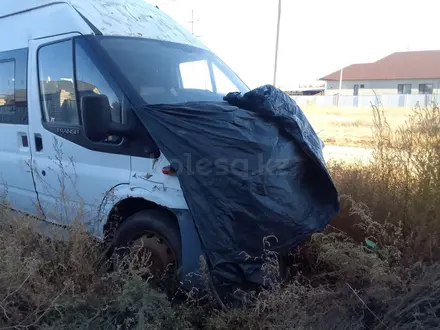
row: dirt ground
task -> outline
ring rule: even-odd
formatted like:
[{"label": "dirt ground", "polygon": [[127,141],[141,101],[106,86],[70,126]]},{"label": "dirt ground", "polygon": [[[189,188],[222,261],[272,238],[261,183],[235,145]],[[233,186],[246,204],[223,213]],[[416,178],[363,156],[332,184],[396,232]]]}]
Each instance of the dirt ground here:
[{"label": "dirt ground", "polygon": [[[307,106],[302,108],[315,130],[327,146],[370,148],[373,140],[372,132],[373,124],[373,108],[326,107]],[[385,116],[393,129],[404,123],[408,115],[413,110],[401,108],[385,108]],[[346,149],[347,152],[355,149]]]}]

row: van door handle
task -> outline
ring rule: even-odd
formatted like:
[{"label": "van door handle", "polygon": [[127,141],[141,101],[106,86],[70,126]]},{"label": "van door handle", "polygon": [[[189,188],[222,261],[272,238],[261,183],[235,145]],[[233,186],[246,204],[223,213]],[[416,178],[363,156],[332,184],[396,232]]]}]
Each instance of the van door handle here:
[{"label": "van door handle", "polygon": [[36,152],[41,152],[43,149],[43,143],[42,136],[40,134],[36,134],[34,135],[35,139],[35,144]]},{"label": "van door handle", "polygon": [[18,134],[21,141],[20,149],[21,148],[28,148],[29,146],[28,135],[24,132],[19,132]]}]

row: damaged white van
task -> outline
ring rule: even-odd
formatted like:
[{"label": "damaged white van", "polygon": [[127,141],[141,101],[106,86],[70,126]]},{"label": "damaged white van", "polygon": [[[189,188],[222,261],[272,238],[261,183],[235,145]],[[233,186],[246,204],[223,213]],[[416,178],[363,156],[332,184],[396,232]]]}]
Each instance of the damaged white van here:
[{"label": "damaged white van", "polygon": [[[3,0],[0,9],[0,129],[0,193],[4,191],[12,208],[62,226],[68,225],[78,218],[85,220],[88,230],[101,240],[109,240],[114,247],[137,243],[152,253],[152,260],[156,270],[163,272],[168,264],[176,265],[181,282],[187,274],[198,270],[201,252],[199,239],[177,178],[169,173],[168,163],[132,110],[139,105],[205,100],[222,100],[225,93],[233,91],[247,92],[248,88],[223,62],[194,37],[157,8],[147,4],[142,0]],[[111,116],[111,123],[100,122],[104,116]],[[102,94],[108,98],[108,104],[102,107]],[[199,92],[208,89],[210,94]]]}]

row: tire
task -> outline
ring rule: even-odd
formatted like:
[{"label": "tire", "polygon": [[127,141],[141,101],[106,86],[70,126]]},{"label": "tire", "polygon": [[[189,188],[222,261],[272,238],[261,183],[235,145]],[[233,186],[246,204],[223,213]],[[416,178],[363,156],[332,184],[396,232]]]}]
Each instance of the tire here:
[{"label": "tire", "polygon": [[[139,212],[125,219],[116,231],[111,244],[111,256],[121,256],[126,255],[128,251],[127,247],[144,238],[149,239],[155,239],[163,241],[160,245],[161,248],[166,246],[166,253],[168,256],[170,250],[174,257],[175,263],[172,270],[173,274],[168,278],[159,280],[159,286],[168,291],[175,291],[178,280],[177,271],[181,264],[181,242],[180,231],[177,222],[170,216],[168,212],[160,209],[152,209]],[[158,259],[166,259],[169,257],[165,256]],[[159,260],[158,265],[165,264]],[[163,255],[163,251],[157,255]],[[153,266],[155,258],[152,258]],[[152,251],[152,257],[155,255]]]}]

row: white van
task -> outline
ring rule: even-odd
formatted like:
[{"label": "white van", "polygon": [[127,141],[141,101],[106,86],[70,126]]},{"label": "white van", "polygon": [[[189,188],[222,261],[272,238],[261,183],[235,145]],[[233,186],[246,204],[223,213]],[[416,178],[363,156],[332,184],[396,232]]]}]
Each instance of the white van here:
[{"label": "white van", "polygon": [[[186,274],[198,270],[201,251],[200,242],[178,180],[167,168],[168,163],[132,110],[136,105],[204,100],[204,93],[193,92],[210,90],[210,100],[221,100],[225,93],[233,91],[247,92],[248,88],[226,65],[190,33],[182,28],[157,8],[139,0],[2,0],[0,13],[0,191],[6,191],[8,201],[14,209],[62,226],[69,225],[76,219],[83,219],[91,233],[104,241],[109,240],[114,247],[133,243],[142,245],[152,252],[153,261],[158,271],[163,271],[169,263],[179,266],[181,282]],[[93,108],[102,101],[102,94],[110,100],[104,113],[111,117],[111,125],[100,123],[103,113]]]}]

